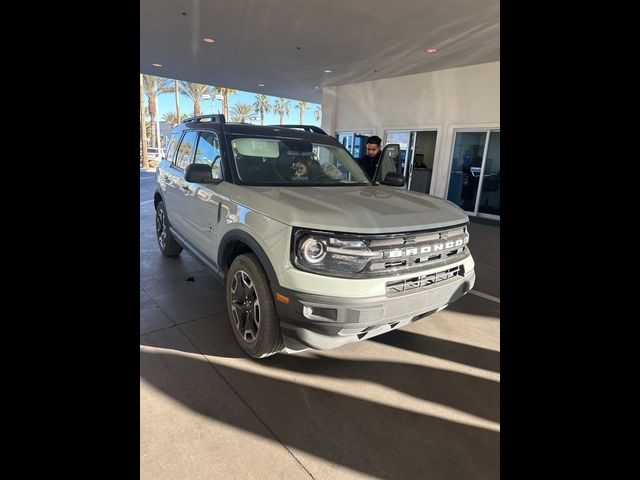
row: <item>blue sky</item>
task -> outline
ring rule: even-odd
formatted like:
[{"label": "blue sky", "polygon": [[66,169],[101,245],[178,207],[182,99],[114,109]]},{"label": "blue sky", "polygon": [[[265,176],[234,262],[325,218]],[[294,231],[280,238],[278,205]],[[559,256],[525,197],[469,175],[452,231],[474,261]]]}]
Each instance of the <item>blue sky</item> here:
[{"label": "blue sky", "polygon": [[[170,112],[175,112],[176,108],[175,101],[175,92],[170,92],[159,95],[158,101],[159,116],[161,120],[164,114]],[[238,102],[254,104],[257,93],[238,91],[238,93],[229,95],[229,110]],[[304,124],[320,126],[320,121],[316,121],[314,112],[321,105],[309,102],[309,107],[304,113]],[[207,100],[201,100],[201,106],[202,114],[208,114],[222,112],[222,100],[214,100],[215,111],[212,113],[212,99]],[[291,100],[290,114],[284,118],[284,123],[300,124],[300,110],[294,107],[298,104],[298,100]],[[180,109],[181,113],[193,113],[193,101],[187,96],[182,94],[180,98]],[[279,114],[273,112],[265,113],[264,118],[265,125],[274,124],[279,124]],[[278,97],[268,96],[270,102],[273,106]],[[256,114],[258,119],[256,124],[259,124],[259,114]],[[145,105],[146,103],[146,94],[145,96]]]}]

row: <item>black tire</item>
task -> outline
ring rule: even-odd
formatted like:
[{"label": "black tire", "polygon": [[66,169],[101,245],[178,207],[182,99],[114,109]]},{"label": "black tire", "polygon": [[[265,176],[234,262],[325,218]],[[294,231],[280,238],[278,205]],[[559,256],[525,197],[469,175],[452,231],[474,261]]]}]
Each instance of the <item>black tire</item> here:
[{"label": "black tire", "polygon": [[171,225],[169,221],[163,201],[160,201],[156,208],[156,229],[158,244],[160,248],[162,255],[170,257],[176,257],[182,252],[183,248],[172,235],[169,228]]},{"label": "black tire", "polygon": [[246,253],[235,258],[228,272],[226,280],[226,294],[228,315],[232,330],[239,344],[248,355],[254,358],[263,358],[281,351],[284,345],[268,279],[261,265],[255,255],[251,253]]}]

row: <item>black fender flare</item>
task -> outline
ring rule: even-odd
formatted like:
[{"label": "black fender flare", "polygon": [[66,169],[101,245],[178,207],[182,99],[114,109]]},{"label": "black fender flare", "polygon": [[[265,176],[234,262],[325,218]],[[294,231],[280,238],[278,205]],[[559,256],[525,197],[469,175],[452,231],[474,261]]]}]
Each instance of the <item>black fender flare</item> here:
[{"label": "black fender flare", "polygon": [[218,264],[225,274],[225,276],[228,270],[227,263],[227,249],[229,244],[234,241],[240,241],[246,244],[254,253],[260,262],[273,286],[280,286],[274,269],[266,253],[256,240],[248,233],[242,230],[233,230],[226,233],[221,239],[218,250]]},{"label": "black fender flare", "polygon": [[156,195],[160,197],[160,201],[164,202],[165,204],[165,209],[166,207],[166,203],[164,200],[163,194],[162,193],[160,189],[156,187],[154,191],[154,209],[157,209],[157,203],[160,203],[155,201]]}]

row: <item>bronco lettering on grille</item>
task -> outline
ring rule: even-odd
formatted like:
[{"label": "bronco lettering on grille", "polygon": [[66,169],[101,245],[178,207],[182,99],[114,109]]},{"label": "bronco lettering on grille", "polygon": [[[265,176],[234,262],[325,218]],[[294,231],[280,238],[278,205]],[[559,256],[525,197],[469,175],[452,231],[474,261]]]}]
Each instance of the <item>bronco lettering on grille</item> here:
[{"label": "bronco lettering on grille", "polygon": [[402,249],[396,249],[384,252],[384,258],[399,258],[401,257],[417,255],[433,253],[455,248],[460,247],[468,243],[469,237],[465,236],[464,238],[460,238],[454,241],[450,241],[438,243],[433,243],[416,247],[409,247]]}]

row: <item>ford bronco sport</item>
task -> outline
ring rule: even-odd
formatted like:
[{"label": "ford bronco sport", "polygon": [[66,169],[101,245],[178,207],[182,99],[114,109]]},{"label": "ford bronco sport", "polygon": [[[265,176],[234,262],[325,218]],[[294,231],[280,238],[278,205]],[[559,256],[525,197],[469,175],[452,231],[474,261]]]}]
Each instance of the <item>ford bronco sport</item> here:
[{"label": "ford bronco sport", "polygon": [[157,165],[155,199],[157,240],[163,256],[177,256],[185,249],[218,276],[225,285],[227,313],[236,339],[247,354],[258,359],[279,352],[331,348],[379,335],[437,312],[469,291],[475,282],[474,263],[468,248],[468,217],[460,208],[446,200],[403,189],[404,179],[397,173],[400,153],[397,143],[385,146],[375,177],[371,181],[346,149],[337,140],[316,127],[295,128],[226,123],[223,115],[204,115],[188,119],[173,129],[166,158]]}]

